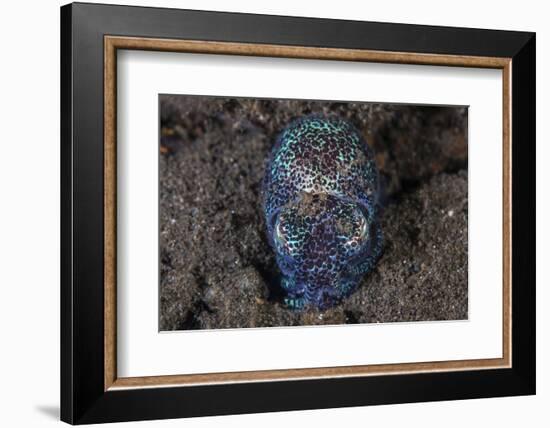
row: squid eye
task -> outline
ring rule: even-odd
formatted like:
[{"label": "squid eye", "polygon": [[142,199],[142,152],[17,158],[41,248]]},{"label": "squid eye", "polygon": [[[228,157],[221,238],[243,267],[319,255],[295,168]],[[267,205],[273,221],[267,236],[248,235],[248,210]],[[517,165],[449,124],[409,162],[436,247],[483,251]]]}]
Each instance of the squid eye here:
[{"label": "squid eye", "polygon": [[362,213],[361,212],[360,222],[358,230],[358,239],[362,241],[363,240],[367,238],[368,234],[368,227],[366,219]]},{"label": "squid eye", "polygon": [[280,215],[275,222],[274,232],[274,236],[279,245],[284,246],[286,245],[286,239],[284,235],[283,227],[282,222],[282,218]]},{"label": "squid eye", "polygon": [[346,237],[345,245],[353,251],[357,251],[365,245],[368,240],[369,235],[369,231],[368,222],[363,212],[359,210],[353,214],[352,218],[349,222],[350,232]]}]

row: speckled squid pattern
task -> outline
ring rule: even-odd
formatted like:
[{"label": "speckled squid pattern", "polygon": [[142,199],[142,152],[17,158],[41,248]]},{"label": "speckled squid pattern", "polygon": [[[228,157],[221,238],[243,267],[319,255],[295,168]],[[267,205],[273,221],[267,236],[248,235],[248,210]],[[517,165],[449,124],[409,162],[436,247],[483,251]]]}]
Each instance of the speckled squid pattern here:
[{"label": "speckled squid pattern", "polygon": [[268,239],[276,254],[277,263],[281,272],[281,286],[285,294],[284,302],[290,308],[300,310],[312,307],[319,309],[324,309],[335,305],[355,290],[362,277],[374,267],[382,251],[382,235],[378,220],[378,173],[372,152],[358,130],[347,121],[337,118],[310,116],[293,121],[278,136],[267,165],[263,188],[264,212],[267,225]]}]

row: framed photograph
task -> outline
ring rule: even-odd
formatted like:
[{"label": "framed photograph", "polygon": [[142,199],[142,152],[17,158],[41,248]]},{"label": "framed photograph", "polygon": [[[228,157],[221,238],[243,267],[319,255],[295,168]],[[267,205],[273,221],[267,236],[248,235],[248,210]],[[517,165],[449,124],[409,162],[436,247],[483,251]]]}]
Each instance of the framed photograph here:
[{"label": "framed photograph", "polygon": [[61,193],[62,197],[61,334],[61,419],[75,424],[535,394],[535,37],[533,33],[75,3],[61,8]]}]

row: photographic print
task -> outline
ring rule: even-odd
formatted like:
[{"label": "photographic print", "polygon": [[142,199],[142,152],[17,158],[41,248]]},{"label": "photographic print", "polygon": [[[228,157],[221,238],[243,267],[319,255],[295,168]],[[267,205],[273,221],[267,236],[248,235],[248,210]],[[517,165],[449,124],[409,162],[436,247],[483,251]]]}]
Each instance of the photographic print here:
[{"label": "photographic print", "polygon": [[163,94],[159,96],[159,271],[159,326],[161,331],[455,320],[468,319],[468,109],[464,106],[437,106],[319,100],[266,99]]},{"label": "photographic print", "polygon": [[528,32],[433,26],[77,3],[61,7],[61,100],[60,418],[71,424],[115,422],[526,395],[536,393],[535,156],[536,36]]}]

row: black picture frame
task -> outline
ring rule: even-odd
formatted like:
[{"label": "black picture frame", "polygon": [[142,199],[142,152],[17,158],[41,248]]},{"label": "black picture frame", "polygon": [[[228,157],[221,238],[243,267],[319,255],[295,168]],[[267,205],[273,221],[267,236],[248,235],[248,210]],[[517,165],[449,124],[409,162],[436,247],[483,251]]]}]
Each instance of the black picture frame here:
[{"label": "black picture frame", "polygon": [[[534,33],[244,14],[76,3],[61,7],[61,420],[76,424],[278,411],[535,394],[535,42]],[[279,381],[104,391],[104,153],[103,148],[104,126],[104,35],[127,36],[357,49],[434,54],[503,57],[512,59],[512,325],[512,367],[506,369],[441,372],[396,375]]]}]

